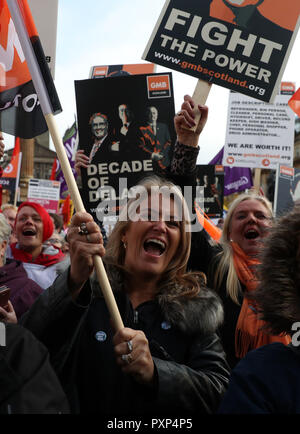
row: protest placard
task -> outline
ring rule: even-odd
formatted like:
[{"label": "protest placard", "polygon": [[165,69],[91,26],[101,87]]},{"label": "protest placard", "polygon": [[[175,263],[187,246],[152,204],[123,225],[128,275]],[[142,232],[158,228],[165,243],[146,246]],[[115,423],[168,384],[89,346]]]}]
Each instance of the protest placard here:
[{"label": "protest placard", "polygon": [[172,152],[171,144],[175,139],[173,120],[175,112],[171,72],[163,74],[133,75],[122,77],[106,78],[102,80],[89,79],[75,82],[76,99],[79,136],[79,149],[83,149],[86,155],[90,156],[90,163],[87,169],[82,169],[82,197],[85,207],[93,216],[96,221],[102,221],[109,216],[113,219],[119,212],[119,207],[126,202],[129,189],[145,176],[155,173],[162,175],[170,164]]},{"label": "protest placard", "polygon": [[143,54],[142,58],[155,63],[219,85],[266,102],[273,101],[280,81],[299,26],[300,3],[296,1],[290,3],[288,9],[283,1],[275,4],[274,0],[241,1],[235,2],[228,0],[166,0],[162,11]]},{"label": "protest placard", "polygon": [[141,64],[108,65],[104,65],[92,66],[90,72],[89,78],[99,78],[110,77],[123,76],[135,74],[149,74],[155,72],[156,66],[152,63],[139,63]]},{"label": "protest placard", "polygon": [[18,150],[19,151],[12,155],[11,161],[5,168],[3,172],[2,177],[0,177],[0,184],[4,190],[8,190],[10,194],[8,202],[12,204],[16,204],[17,198],[17,193],[19,185],[20,172],[22,159],[22,153]]},{"label": "protest placard", "polygon": [[55,181],[40,179],[29,179],[28,189],[27,200],[33,202],[38,203],[46,209],[48,213],[57,213],[58,209],[59,202],[60,196],[60,181]]},{"label": "protest placard", "polygon": [[197,169],[196,182],[198,187],[203,187],[203,198],[196,198],[197,201],[202,209],[208,217],[213,218],[219,218],[223,216],[224,183],[224,167],[221,165],[197,165]]},{"label": "protest placard", "polygon": [[229,166],[276,169],[278,163],[284,165],[293,165],[293,159],[294,132],[295,122],[295,115],[288,105],[288,102],[295,89],[294,84],[284,82],[281,86],[279,94],[277,95],[273,104],[268,104],[235,92],[230,92],[229,98],[228,111],[225,145],[223,159],[223,165]]}]

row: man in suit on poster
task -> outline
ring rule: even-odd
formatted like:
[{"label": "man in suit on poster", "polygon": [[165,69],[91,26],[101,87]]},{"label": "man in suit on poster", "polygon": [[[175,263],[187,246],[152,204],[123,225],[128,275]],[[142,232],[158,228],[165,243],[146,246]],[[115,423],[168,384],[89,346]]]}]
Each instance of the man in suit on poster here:
[{"label": "man in suit on poster", "polygon": [[164,170],[170,163],[170,152],[171,138],[168,126],[167,124],[158,121],[158,110],[155,106],[151,106],[146,108],[146,115],[147,121],[145,126],[141,126],[140,129],[141,134],[139,147],[148,154],[150,154],[154,165],[158,164],[157,165],[160,170]]},{"label": "man in suit on poster", "polygon": [[[210,15],[216,18],[231,22],[239,26],[244,27],[250,32],[255,33],[264,34],[268,39],[285,42],[289,42],[292,32],[289,30],[280,26],[266,17],[259,11],[258,7],[263,4],[265,0],[212,0],[210,7]],[[225,4],[226,9],[223,8]]]},{"label": "man in suit on poster", "polygon": [[101,149],[102,154],[109,152],[109,153],[113,152],[119,152],[119,142],[113,142],[108,134],[108,126],[109,128],[107,116],[101,113],[94,113],[91,117],[89,123],[91,126],[92,133],[94,137],[94,142],[91,150],[89,156],[89,163],[91,163],[95,157],[96,153]]}]

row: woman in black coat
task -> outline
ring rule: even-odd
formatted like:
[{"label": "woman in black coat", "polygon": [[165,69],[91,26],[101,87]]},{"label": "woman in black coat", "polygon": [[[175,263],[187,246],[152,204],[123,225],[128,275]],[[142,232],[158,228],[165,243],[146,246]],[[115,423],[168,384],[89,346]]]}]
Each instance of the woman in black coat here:
[{"label": "woman in black coat", "polygon": [[[23,325],[30,329],[48,348],[52,361],[70,401],[73,412],[109,415],[172,415],[210,413],[215,411],[226,388],[229,372],[222,346],[215,332],[222,322],[223,314],[221,303],[217,295],[206,287],[203,275],[198,273],[185,273],[190,250],[189,217],[185,202],[178,188],[158,178],[152,178],[144,181],[124,209],[109,239],[105,253],[99,228],[88,213],[76,213],[67,235],[70,248],[71,268],[56,279],[53,285],[43,294],[24,318]],[[90,283],[89,277],[93,269],[93,258],[95,254],[103,256],[114,293],[125,327],[115,332],[112,326],[109,314],[97,282]],[[86,226],[86,236],[79,227]],[[141,189],[145,196],[140,197]]]}]

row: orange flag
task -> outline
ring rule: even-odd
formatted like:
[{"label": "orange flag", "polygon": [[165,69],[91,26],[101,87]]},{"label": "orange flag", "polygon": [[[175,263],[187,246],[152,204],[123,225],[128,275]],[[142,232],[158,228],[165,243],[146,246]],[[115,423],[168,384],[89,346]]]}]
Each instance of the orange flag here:
[{"label": "orange flag", "polygon": [[221,238],[222,232],[209,218],[205,213],[199,206],[196,202],[195,205],[195,209],[197,217],[199,222],[210,236],[213,239],[218,242],[219,242],[220,238]]},{"label": "orange flag", "polygon": [[288,104],[292,110],[296,113],[299,118],[300,116],[300,87],[293,95],[288,102]]},{"label": "orange flag", "polygon": [[16,0],[13,2],[5,0],[0,0],[0,109],[1,115],[0,126],[0,130],[9,134],[26,139],[34,137],[45,132],[48,128],[44,118],[39,99],[37,95],[23,50],[16,30],[16,26],[9,9],[11,3],[20,10],[20,17],[23,21],[26,36],[30,41],[34,54],[39,66],[40,72],[42,74],[50,103],[52,109],[55,114],[61,111],[61,109],[59,101],[45,56],[26,0]]},{"label": "orange flag", "polygon": [[64,225],[67,226],[69,225],[71,218],[71,205],[70,196],[69,194],[66,198],[62,207],[62,212],[61,210],[63,217]]}]

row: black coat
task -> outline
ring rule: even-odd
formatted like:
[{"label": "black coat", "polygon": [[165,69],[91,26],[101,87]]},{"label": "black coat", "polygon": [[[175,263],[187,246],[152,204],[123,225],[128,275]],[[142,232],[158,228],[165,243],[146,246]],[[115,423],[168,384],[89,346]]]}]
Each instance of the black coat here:
[{"label": "black coat", "polygon": [[59,376],[70,401],[73,412],[87,412],[105,415],[162,414],[187,414],[210,413],[215,412],[228,383],[229,370],[221,344],[215,332],[223,317],[221,304],[217,296],[209,290],[205,290],[195,299],[184,299],[180,302],[172,300],[167,294],[162,294],[154,300],[142,304],[134,311],[126,294],[120,289],[114,293],[125,326],[143,330],[148,340],[155,366],[156,376],[155,386],[151,388],[137,384],[129,375],[124,375],[116,363],[112,344],[113,332],[104,298],[99,296],[93,297],[90,303],[90,289],[89,284],[83,289],[76,304],[72,300],[67,289],[68,273],[63,273],[42,295],[23,318],[23,325],[31,330],[48,348],[53,365]]},{"label": "black coat", "polygon": [[[236,365],[239,360],[235,355],[235,331],[241,308],[243,301],[243,295],[245,288],[243,284],[241,284],[242,292],[238,295],[239,304],[235,303],[227,293],[226,282],[228,274],[226,272],[219,288],[216,290],[222,302],[224,310],[224,321],[218,330],[226,355],[227,361],[232,369]],[[209,238],[204,230],[201,231],[192,233],[192,243],[191,252],[188,264],[188,269],[194,271],[201,271],[205,273],[207,277],[207,285],[211,288],[215,288],[214,279],[219,260],[218,254],[223,251],[219,245],[213,245],[209,242]]]},{"label": "black coat", "polygon": [[[235,331],[243,300],[243,295],[245,288],[243,284],[241,284],[242,291],[238,298],[240,304],[236,304],[227,294],[226,286],[227,274],[226,272],[219,289],[215,288],[214,279],[219,259],[218,255],[222,250],[221,246],[215,243],[211,244],[211,238],[204,229],[197,231],[193,231],[191,235],[191,251],[187,267],[188,271],[201,271],[207,276],[207,286],[216,290],[216,291],[222,302],[224,311],[224,320],[217,331],[220,337],[226,356],[230,368],[233,368],[239,360],[235,355]],[[192,186],[194,189],[196,185],[196,170],[193,163],[189,163],[192,169],[185,175],[178,175],[168,172],[167,177],[184,191],[184,186]],[[185,154],[182,160],[186,159]],[[193,213],[196,214],[193,208]]]},{"label": "black coat", "polygon": [[280,415],[300,414],[300,378],[299,374],[300,364],[300,356],[299,347],[287,346],[280,343],[273,343],[261,347],[246,354],[246,355],[235,368],[232,372],[229,387],[220,406],[219,413],[224,414],[273,414]]}]

